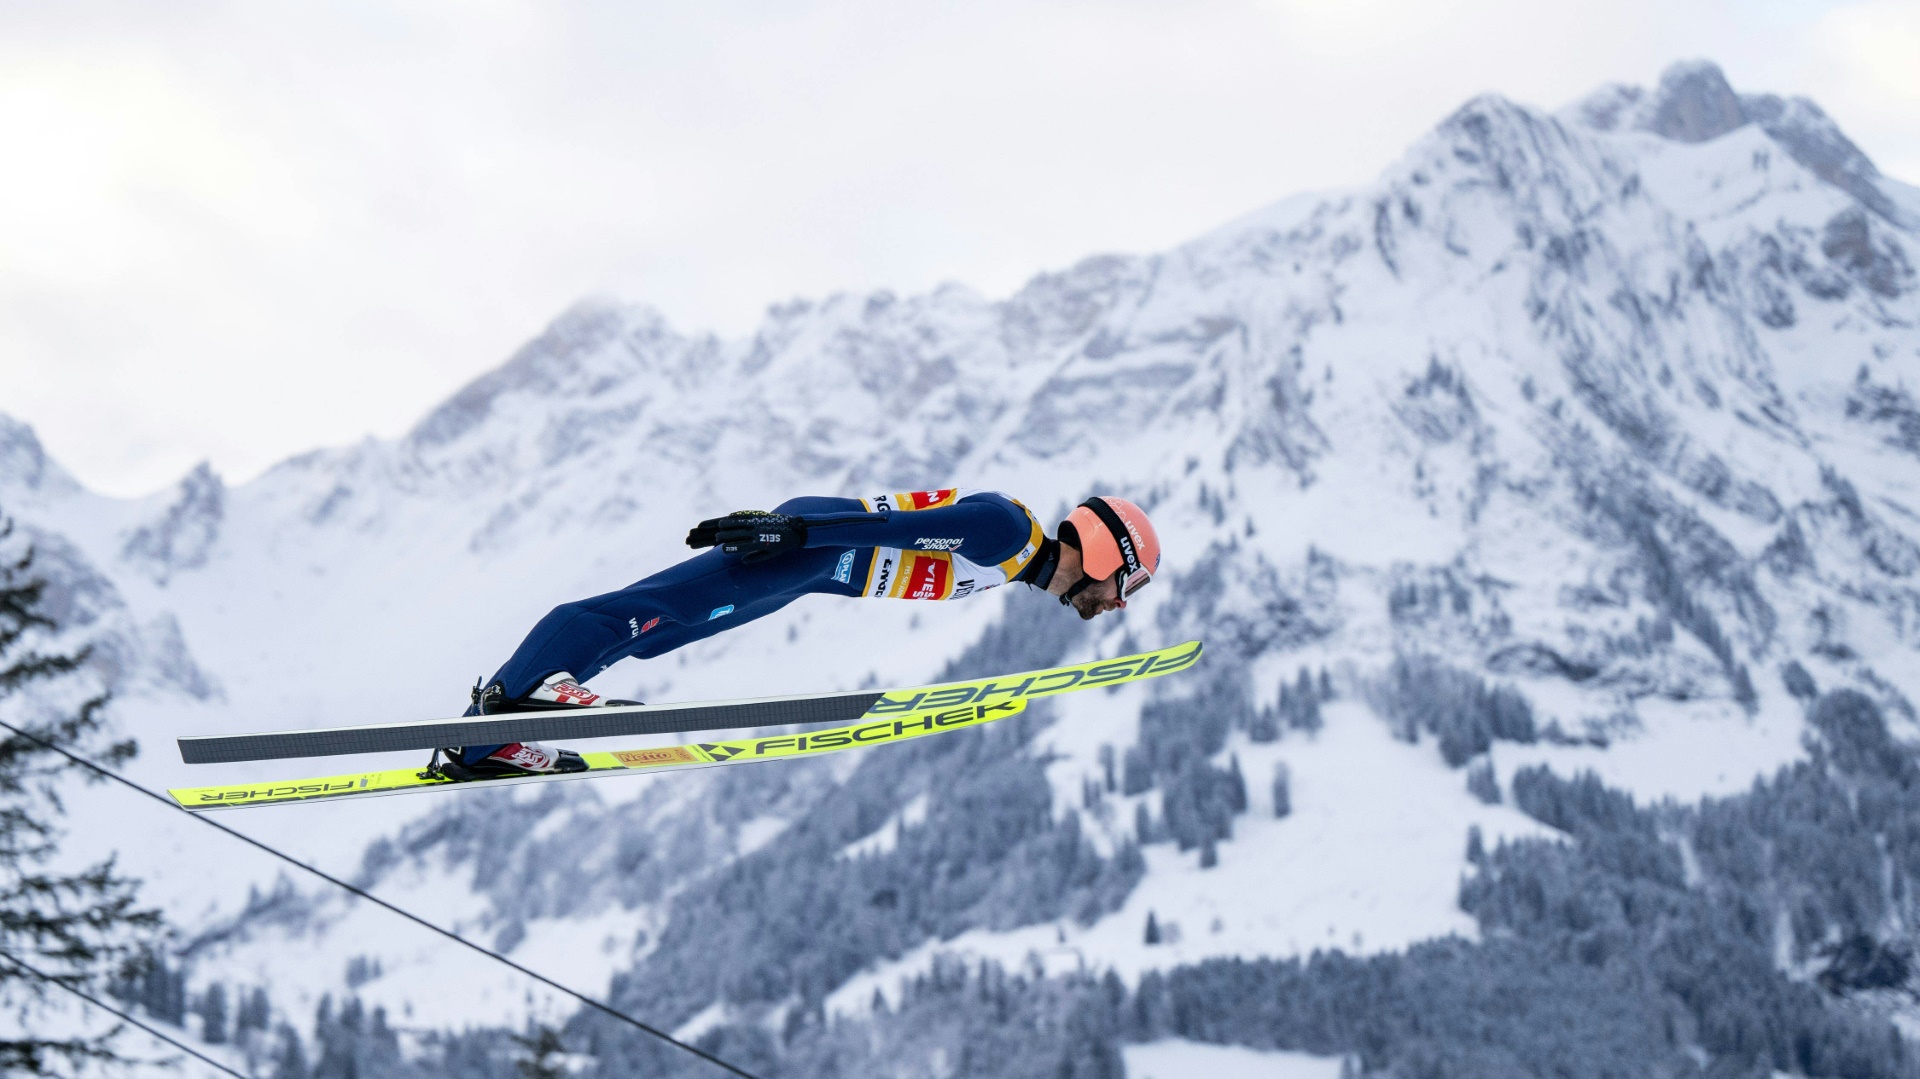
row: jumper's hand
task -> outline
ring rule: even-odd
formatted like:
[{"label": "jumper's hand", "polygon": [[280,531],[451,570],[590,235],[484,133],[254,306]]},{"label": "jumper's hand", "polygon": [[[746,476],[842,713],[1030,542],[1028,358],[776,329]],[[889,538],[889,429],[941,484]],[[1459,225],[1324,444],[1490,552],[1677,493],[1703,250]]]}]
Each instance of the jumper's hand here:
[{"label": "jumper's hand", "polygon": [[695,548],[718,546],[722,551],[742,554],[742,562],[755,563],[805,546],[806,525],[799,517],[758,511],[737,511],[724,517],[702,521],[689,532],[686,544]]}]

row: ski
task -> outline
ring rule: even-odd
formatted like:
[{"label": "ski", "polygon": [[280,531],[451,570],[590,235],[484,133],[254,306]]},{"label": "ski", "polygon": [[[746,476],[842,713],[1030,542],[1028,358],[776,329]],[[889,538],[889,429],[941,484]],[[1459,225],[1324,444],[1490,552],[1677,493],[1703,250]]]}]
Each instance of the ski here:
[{"label": "ski", "polygon": [[200,811],[414,793],[440,789],[489,789],[500,786],[793,759],[881,745],[983,725],[1023,712],[1028,704],[1024,698],[990,703],[974,703],[904,718],[884,719],[833,729],[786,735],[608,752],[583,752],[588,769],[582,772],[455,781],[426,768],[384,770],[278,782],[172,789],[168,792],[185,810]]},{"label": "ski", "polygon": [[1202,643],[1193,640],[1164,649],[1082,664],[916,688],[714,702],[584,708],[415,722],[179,738],[181,759],[189,765],[429,749],[448,746],[503,744],[521,741],[561,741],[825,723],[844,723],[858,719],[911,718],[971,703],[1030,699],[1167,675],[1190,667],[1200,658]]}]

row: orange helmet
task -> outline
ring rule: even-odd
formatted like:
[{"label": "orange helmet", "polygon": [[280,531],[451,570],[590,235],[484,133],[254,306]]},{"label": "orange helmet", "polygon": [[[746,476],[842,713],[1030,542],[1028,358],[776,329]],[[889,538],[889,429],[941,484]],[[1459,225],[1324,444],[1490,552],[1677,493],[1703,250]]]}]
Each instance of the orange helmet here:
[{"label": "orange helmet", "polygon": [[1105,579],[1118,572],[1118,596],[1124,600],[1150,581],[1160,562],[1160,545],[1155,531],[1146,513],[1131,501],[1111,496],[1093,496],[1070,512],[1066,522],[1072,526],[1079,540],[1083,572],[1088,583]]}]

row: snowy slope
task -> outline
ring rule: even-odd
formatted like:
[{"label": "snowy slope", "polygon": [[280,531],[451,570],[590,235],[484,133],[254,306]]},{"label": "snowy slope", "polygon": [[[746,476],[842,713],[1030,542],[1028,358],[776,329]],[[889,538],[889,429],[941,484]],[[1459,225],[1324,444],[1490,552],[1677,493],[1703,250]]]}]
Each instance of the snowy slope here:
[{"label": "snowy slope", "polygon": [[[1781,682],[1788,663],[1881,700],[1913,738],[1920,638],[1920,284],[1920,194],[1881,175],[1811,102],[1735,94],[1712,67],[1679,66],[1654,90],[1611,87],[1552,115],[1493,96],[1468,101],[1367,186],[1285,200],[1162,255],[1094,257],[996,301],[954,286],[920,297],[842,295],[775,306],[749,341],[685,334],[643,306],[588,301],[398,439],[306,454],[237,489],[203,468],[153,499],[116,502],[81,490],[10,424],[0,504],[64,553],[58,574],[109,597],[129,673],[117,716],[147,749],[137,774],[157,784],[216,780],[172,759],[175,735],[450,713],[551,603],[618,587],[674,558],[690,521],[803,493],[853,494],[952,484],[1008,490],[1046,515],[1097,489],[1125,492],[1153,510],[1169,556],[1163,583],[1073,648],[1076,656],[1201,635],[1216,679],[1244,686],[1259,709],[1301,668],[1331,671],[1341,690],[1320,731],[1256,742],[1237,725],[1214,763],[1238,759],[1254,795],[1211,869],[1166,841],[1146,845],[1144,879],[1109,913],[919,941],[869,965],[830,997],[851,1015],[945,954],[1139,975],[1211,956],[1393,949],[1474,926],[1456,906],[1469,826],[1488,839],[1543,833],[1544,825],[1475,797],[1429,739],[1398,736],[1373,688],[1397,656],[1431,656],[1523,692],[1553,740],[1496,743],[1483,756],[1499,784],[1540,761],[1655,799],[1735,792],[1802,753],[1803,712]],[[516,798],[477,793],[259,811],[234,820],[597,993],[672,935],[673,898],[825,805],[859,760],[779,775],[608,780]],[[1000,617],[1005,595],[934,608],[820,600],[652,663],[616,666],[598,688],[643,699],[696,699],[927,680]],[[363,995],[428,1027],[519,1019],[526,988],[328,896],[292,916],[242,915],[234,936],[200,948],[200,973],[272,985],[295,1016],[341,987],[348,955],[386,957]],[[1141,705],[1194,687],[1169,684],[1065,702],[1028,751],[1043,758],[1059,816],[1081,808],[1090,842],[1109,856],[1133,837],[1136,806],[1161,814],[1162,789],[1087,801],[1084,784],[1141,737]],[[275,869],[105,799],[130,866],[192,924],[225,925]],[[884,855],[916,812],[907,789],[847,858]],[[1293,813],[1274,820],[1264,790],[1282,760],[1293,778]],[[1147,912],[1179,927],[1177,940],[1143,944]],[[282,774],[278,764],[220,769],[233,780]],[[557,845],[576,873],[543,866]],[[588,940],[589,962],[554,947]]]}]

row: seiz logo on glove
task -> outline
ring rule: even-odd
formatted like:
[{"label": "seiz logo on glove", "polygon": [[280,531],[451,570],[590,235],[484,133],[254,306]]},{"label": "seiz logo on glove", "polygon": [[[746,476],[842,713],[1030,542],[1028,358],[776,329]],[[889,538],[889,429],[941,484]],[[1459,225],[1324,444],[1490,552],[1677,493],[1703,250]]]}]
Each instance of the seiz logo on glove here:
[{"label": "seiz logo on glove", "polygon": [[805,546],[806,526],[800,517],[759,511],[737,511],[724,517],[702,521],[689,532],[686,543],[692,548],[716,546],[723,552],[740,554],[742,563],[756,563]]}]

